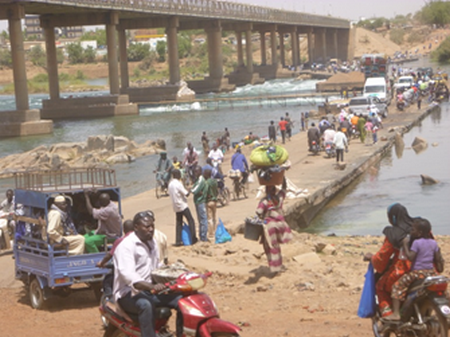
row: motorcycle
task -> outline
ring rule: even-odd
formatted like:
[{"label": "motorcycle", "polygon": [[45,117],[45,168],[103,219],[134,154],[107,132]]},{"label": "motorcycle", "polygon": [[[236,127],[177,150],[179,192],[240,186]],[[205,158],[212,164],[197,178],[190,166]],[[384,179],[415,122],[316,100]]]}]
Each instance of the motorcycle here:
[{"label": "motorcycle", "polygon": [[359,138],[360,136],[359,130],[358,129],[356,125],[352,125],[351,134],[352,138],[355,139]]},{"label": "motorcycle", "polygon": [[[182,274],[175,280],[166,284],[167,288],[162,292],[175,292],[183,294],[183,296],[178,303],[183,316],[183,337],[193,336],[200,337],[239,337],[240,327],[230,322],[220,319],[216,305],[209,296],[197,291],[206,285],[207,278],[211,276],[212,272],[201,274],[190,272]],[[121,316],[118,312],[116,304],[106,298],[102,303],[99,309],[103,318],[108,321],[108,326],[103,337],[136,337],[141,336],[139,326],[137,322],[137,317]],[[156,324],[155,325],[158,336],[165,337],[176,337],[173,333],[168,330],[167,323],[171,315],[171,309],[163,306],[155,309]]]},{"label": "motorcycle", "polygon": [[397,101],[397,104],[396,105],[398,110],[403,111],[405,107],[405,102],[403,101]]},{"label": "motorcycle", "polygon": [[320,147],[318,143],[314,140],[313,140],[311,144],[311,149],[310,151],[314,154],[312,155],[317,155],[319,152],[320,151]]},{"label": "motorcycle", "polygon": [[334,158],[336,156],[336,152],[334,147],[332,143],[327,142],[325,145],[325,151],[329,159],[330,158]]},{"label": "motorcycle", "polygon": [[413,283],[410,288],[407,296],[401,308],[401,321],[393,321],[383,320],[378,312],[372,319],[372,329],[375,337],[387,337],[391,336],[402,337],[444,337],[448,336],[448,329],[450,321],[450,303],[446,297],[445,290],[450,279],[442,275],[426,277],[424,280],[419,280]]}]

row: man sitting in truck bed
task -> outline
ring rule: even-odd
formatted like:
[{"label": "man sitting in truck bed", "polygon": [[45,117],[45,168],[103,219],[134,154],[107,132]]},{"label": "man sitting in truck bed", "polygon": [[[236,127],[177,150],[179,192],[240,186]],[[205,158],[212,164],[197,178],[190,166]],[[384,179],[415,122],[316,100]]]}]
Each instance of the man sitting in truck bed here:
[{"label": "man sitting in truck bed", "polygon": [[91,191],[85,189],[84,193],[86,201],[86,207],[88,211],[93,217],[93,218],[98,220],[98,226],[96,230],[90,232],[85,235],[85,245],[87,253],[95,253],[99,252],[98,248],[103,245],[106,237],[113,240],[121,236],[121,227],[122,223],[120,214],[117,206],[115,203],[111,202],[109,194],[105,193],[101,193],[98,200],[101,207],[98,209],[93,207],[90,200],[89,194]]},{"label": "man sitting in truck bed", "polygon": [[58,195],[51,206],[48,216],[48,221],[47,232],[42,235],[48,237],[50,243],[62,247],[67,245],[69,255],[79,255],[84,253],[85,240],[83,236],[78,234],[73,223],[70,218],[67,212],[67,203],[66,198],[62,195]]}]

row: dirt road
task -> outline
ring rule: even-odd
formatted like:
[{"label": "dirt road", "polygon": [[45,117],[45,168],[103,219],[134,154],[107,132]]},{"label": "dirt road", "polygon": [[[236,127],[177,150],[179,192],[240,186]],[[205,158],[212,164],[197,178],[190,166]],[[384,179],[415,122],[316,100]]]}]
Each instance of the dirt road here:
[{"label": "dirt road", "polygon": [[[356,312],[366,267],[362,260],[362,254],[367,251],[375,252],[383,240],[378,237],[326,237],[296,233],[294,241],[282,247],[284,262],[288,270],[275,278],[270,277],[262,248],[257,242],[245,240],[241,234],[234,235],[232,242],[220,245],[202,243],[190,247],[170,248],[170,261],[180,259],[190,268],[197,271],[212,270],[214,274],[205,290],[216,302],[223,318],[243,326],[242,336],[343,336],[371,336],[370,321],[357,318]],[[3,302],[0,308],[1,326],[1,336],[13,337],[20,336],[101,336],[103,332],[94,295],[89,291],[73,294],[67,298],[50,301],[47,310],[38,311],[31,309],[27,295],[20,283],[14,280],[14,261],[11,254],[0,255],[0,296]],[[323,186],[341,172],[334,169],[334,160],[308,154],[305,133],[300,133],[284,146],[289,151],[292,167],[287,174],[290,180],[300,188],[306,188],[312,193]],[[174,242],[175,218],[168,196],[157,200],[152,190],[122,201],[125,218],[129,218],[139,211],[151,208],[155,213],[157,227],[167,234],[170,243]],[[230,205],[218,210],[218,215],[229,229],[236,228],[246,216],[253,215],[257,203],[255,199],[257,184],[250,184],[249,199],[232,201]],[[393,136],[388,131],[393,126],[406,125],[420,115],[417,111],[395,112],[392,106],[389,116],[384,122],[385,127],[380,133],[380,138]],[[355,140],[351,142],[349,154],[345,154],[348,170],[361,157],[369,154],[385,144],[382,140],[376,146],[366,146]],[[303,262],[295,262],[294,257],[315,251],[315,245],[320,242],[333,245],[335,253],[330,255],[322,253],[309,257]],[[449,237],[438,238],[445,257],[450,254]],[[229,167],[230,154],[226,155],[224,169],[226,173]],[[296,200],[287,200],[286,208],[292,205]],[[245,148],[245,153],[249,154],[250,148]]]}]

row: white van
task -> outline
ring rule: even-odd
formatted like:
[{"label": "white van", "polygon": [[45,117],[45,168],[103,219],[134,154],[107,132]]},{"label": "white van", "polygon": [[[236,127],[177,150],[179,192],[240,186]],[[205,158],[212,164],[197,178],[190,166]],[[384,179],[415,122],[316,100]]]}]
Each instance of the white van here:
[{"label": "white van", "polygon": [[365,97],[374,96],[380,99],[380,101],[384,102],[384,103],[388,104],[390,100],[390,95],[388,87],[386,81],[384,77],[369,77],[371,78],[367,78],[364,87],[363,96]]}]

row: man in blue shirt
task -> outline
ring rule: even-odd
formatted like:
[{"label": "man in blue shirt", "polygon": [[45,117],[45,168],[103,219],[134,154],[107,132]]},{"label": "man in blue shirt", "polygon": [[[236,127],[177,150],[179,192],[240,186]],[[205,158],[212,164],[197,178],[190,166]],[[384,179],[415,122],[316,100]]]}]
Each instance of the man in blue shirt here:
[{"label": "man in blue shirt", "polygon": [[249,169],[247,161],[245,155],[241,153],[241,148],[236,149],[236,153],[232,156],[231,161],[231,165],[233,170],[238,170],[241,172],[242,178],[241,184],[245,184],[247,181]]}]

